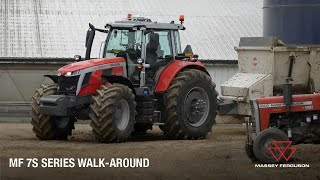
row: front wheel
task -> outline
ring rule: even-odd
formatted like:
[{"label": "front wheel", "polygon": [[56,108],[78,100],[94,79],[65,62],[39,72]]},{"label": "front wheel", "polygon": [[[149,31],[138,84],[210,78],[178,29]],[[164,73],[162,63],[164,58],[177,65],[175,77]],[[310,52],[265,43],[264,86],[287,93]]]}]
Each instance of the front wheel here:
[{"label": "front wheel", "polygon": [[135,97],[131,89],[127,86],[121,84],[113,83],[115,84],[103,85],[97,90],[97,94],[92,97],[92,102],[90,106],[91,111],[90,111],[89,115],[91,119],[91,123],[90,124],[93,129],[93,134],[99,142],[105,143],[116,142],[123,142],[128,140],[134,128],[135,118],[136,113],[135,109],[136,105],[135,101]]},{"label": "front wheel", "polygon": [[[283,142],[289,142],[289,139],[287,135],[282,131],[278,129],[274,128],[271,128],[264,130],[258,134],[256,138],[253,143],[253,150],[254,154],[258,161],[262,162],[263,163],[281,163],[285,161],[284,156],[288,157],[290,150],[288,149],[282,154],[283,153],[279,152],[284,150],[288,144],[284,144]],[[283,143],[275,144],[275,142],[279,142],[279,141]],[[277,146],[279,147],[274,147]]]},{"label": "front wheel", "polygon": [[217,92],[215,89],[215,85],[208,74],[200,70],[194,69],[187,69],[179,73],[171,83],[167,91],[166,110],[165,109],[166,119],[165,124],[161,128],[166,136],[171,139],[197,139],[205,136],[211,129],[215,121],[215,117],[217,113]]},{"label": "front wheel", "polygon": [[57,90],[57,85],[55,84],[44,84],[38,89],[37,89],[32,97],[30,105],[31,105],[31,123],[33,127],[33,131],[36,135],[36,137],[42,140],[67,140],[68,136],[72,135],[72,129],[74,129],[74,125],[75,119],[74,117],[59,117],[51,116],[43,114],[39,111],[40,101],[41,98],[50,95],[56,94]]}]

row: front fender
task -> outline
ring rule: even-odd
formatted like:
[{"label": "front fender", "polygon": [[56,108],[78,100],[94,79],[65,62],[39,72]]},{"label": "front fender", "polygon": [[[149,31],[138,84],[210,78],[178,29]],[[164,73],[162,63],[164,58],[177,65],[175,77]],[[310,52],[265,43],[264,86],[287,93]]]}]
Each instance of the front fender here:
[{"label": "front fender", "polygon": [[130,79],[126,77],[113,75],[111,76],[106,76],[102,75],[101,77],[105,79],[107,82],[114,83],[119,83],[127,86],[132,89],[132,91],[135,95],[135,89],[133,84],[130,80]]},{"label": "front fender", "polygon": [[44,75],[44,77],[47,77],[51,79],[54,83],[58,83],[59,76],[57,75]]},{"label": "front fender", "polygon": [[167,90],[170,84],[178,73],[182,70],[185,69],[198,69],[203,71],[209,74],[206,70],[204,65],[200,62],[199,61],[193,62],[182,60],[174,60],[163,70],[156,85],[155,92],[163,92]]}]

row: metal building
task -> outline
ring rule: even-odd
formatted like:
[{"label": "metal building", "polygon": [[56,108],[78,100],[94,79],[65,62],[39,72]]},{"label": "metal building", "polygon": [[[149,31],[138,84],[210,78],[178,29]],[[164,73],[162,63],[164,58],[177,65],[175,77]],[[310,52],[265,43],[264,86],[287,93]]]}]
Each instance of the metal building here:
[{"label": "metal building", "polygon": [[[189,43],[195,52],[205,63],[218,86],[216,90],[220,91],[219,85],[237,72],[237,66],[236,61],[237,57],[234,47],[238,45],[240,37],[262,36],[262,0],[202,0],[196,1],[188,0],[70,0],[0,0],[0,109],[0,116],[6,116],[12,114],[16,117],[18,112],[28,113],[21,110],[26,108],[31,96],[36,88],[44,81],[43,74],[54,74],[54,70],[71,60],[70,58],[77,54],[84,56],[85,50],[84,43],[89,21],[97,27],[103,27],[106,23],[125,18],[128,13],[149,17],[154,21],[163,22],[178,21],[179,14],[185,15],[185,25],[187,29],[181,33],[183,47]],[[96,50],[93,55],[98,56],[100,45],[99,41],[94,45]],[[104,37],[98,37],[102,43]]]}]

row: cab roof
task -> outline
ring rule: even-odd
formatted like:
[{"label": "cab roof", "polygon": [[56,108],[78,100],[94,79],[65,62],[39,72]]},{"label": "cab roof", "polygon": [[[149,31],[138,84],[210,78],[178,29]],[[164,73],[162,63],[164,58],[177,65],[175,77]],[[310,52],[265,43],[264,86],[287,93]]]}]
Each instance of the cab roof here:
[{"label": "cab roof", "polygon": [[183,30],[186,28],[182,25],[184,24],[174,24],[173,20],[171,23],[165,23],[151,22],[151,20],[150,19],[146,19],[146,21],[136,21],[130,20],[116,21],[113,23],[106,24],[105,28],[109,27],[114,28],[122,28],[127,29],[125,28],[140,27],[144,27],[147,29],[151,29],[176,30]]}]

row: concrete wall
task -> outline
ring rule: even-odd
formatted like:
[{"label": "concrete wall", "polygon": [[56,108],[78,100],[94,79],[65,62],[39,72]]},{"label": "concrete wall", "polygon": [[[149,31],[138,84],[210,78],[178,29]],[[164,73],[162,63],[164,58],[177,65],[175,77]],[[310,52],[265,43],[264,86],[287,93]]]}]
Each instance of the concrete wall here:
[{"label": "concrete wall", "polygon": [[[45,74],[56,74],[56,70],[60,67],[67,63],[65,59],[29,59],[0,59],[0,121],[5,122],[15,122],[28,121],[30,108],[28,104],[35,90],[43,83],[51,83],[51,80],[42,76]],[[237,71],[237,64],[233,63],[222,63],[217,61],[213,64],[211,60],[207,62],[204,62],[217,87],[218,92],[220,93],[220,85],[234,75]],[[67,60],[71,62],[73,60],[69,59]]]}]

